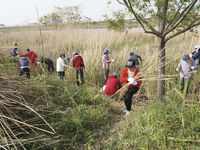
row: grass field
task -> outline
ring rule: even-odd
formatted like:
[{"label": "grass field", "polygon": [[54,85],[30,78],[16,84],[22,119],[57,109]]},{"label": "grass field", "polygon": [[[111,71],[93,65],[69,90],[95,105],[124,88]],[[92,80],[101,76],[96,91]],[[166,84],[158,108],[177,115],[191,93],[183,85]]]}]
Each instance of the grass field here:
[{"label": "grass field", "polygon": [[[45,118],[52,126],[56,131],[56,135],[51,135],[39,132],[28,135],[22,137],[27,138],[42,136],[49,139],[45,142],[39,140],[25,146],[29,149],[121,149],[197,149],[199,146],[199,119],[200,115],[199,111],[200,107],[197,103],[200,79],[198,71],[195,75],[189,90],[190,94],[186,98],[192,102],[188,104],[185,99],[185,96],[179,92],[179,78],[178,73],[174,71],[183,55],[194,51],[194,46],[200,43],[200,38],[188,33],[179,36],[168,43],[166,47],[167,51],[166,73],[171,80],[166,80],[166,95],[162,100],[158,100],[155,96],[156,88],[156,82],[154,78],[157,72],[157,41],[156,37],[145,34],[138,29],[130,31],[128,34],[104,30],[100,30],[66,29],[67,30],[43,31],[43,37],[41,38],[39,31],[24,31],[7,33],[0,36],[0,51],[8,55],[11,51],[5,51],[10,48],[17,42],[21,49],[29,48],[37,53],[39,57],[44,56],[56,61],[60,53],[65,53],[70,57],[73,51],[78,51],[83,58],[86,66],[85,73],[86,83],[83,88],[76,87],[74,83],[74,75],[72,70],[66,69],[67,74],[64,82],[57,81],[57,74],[50,75],[46,74],[33,76],[28,86],[22,81],[16,84],[23,93],[23,97],[27,100],[29,104],[38,110],[44,116],[50,116]],[[142,57],[143,61],[141,68],[145,74],[146,80],[143,84],[141,90],[141,95],[148,97],[149,100],[140,102],[133,107],[133,112],[129,117],[124,117],[121,112],[124,108],[123,102],[119,102],[105,97],[99,91],[103,83],[103,73],[101,61],[105,49],[111,50],[111,57],[115,58],[115,62],[111,64],[111,72],[115,72],[120,75],[126,61],[129,57],[129,52],[133,51]],[[2,68],[0,73],[4,75],[8,74],[11,78],[18,75],[15,65],[9,62],[9,58],[5,57],[1,59]],[[52,142],[53,138],[56,142]]]}]

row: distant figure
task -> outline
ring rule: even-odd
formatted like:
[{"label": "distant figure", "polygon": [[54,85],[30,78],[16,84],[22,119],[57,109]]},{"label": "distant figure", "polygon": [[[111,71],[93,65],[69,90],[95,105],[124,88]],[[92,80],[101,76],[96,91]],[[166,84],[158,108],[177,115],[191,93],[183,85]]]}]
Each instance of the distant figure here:
[{"label": "distant figure", "polygon": [[190,56],[198,66],[200,63],[200,45],[196,45],[195,47],[195,51],[190,54]]},{"label": "distant figure", "polygon": [[106,86],[104,91],[105,95],[110,96],[114,95],[118,90],[122,87],[121,84],[120,80],[118,78],[116,73],[113,73],[113,74],[109,76],[107,82],[106,81]]},{"label": "distant figure", "polygon": [[67,57],[66,56],[65,61],[67,64],[68,65],[69,65],[72,58],[73,57]]},{"label": "distant figure", "polygon": [[11,52],[11,56],[14,57],[16,57],[18,55],[17,52],[17,48],[14,48]]},{"label": "distant figure", "polygon": [[104,71],[104,75],[105,83],[107,82],[109,73],[109,68],[111,61],[110,62],[110,57],[108,56],[110,52],[108,51],[110,50],[106,50],[105,49],[104,54],[102,58],[103,67]]},{"label": "distant figure", "polygon": [[27,53],[23,55],[19,55],[19,57],[29,57],[30,62],[32,67],[38,66],[37,65],[36,61],[37,57],[36,53],[34,51],[30,51],[30,49],[28,48],[26,49]]},{"label": "distant figure", "polygon": [[57,72],[60,79],[60,80],[64,80],[63,79],[65,75],[65,72],[64,67],[68,67],[69,66],[64,63],[65,55],[63,52],[61,55],[60,53],[60,57],[57,59],[56,68]]},{"label": "distant figure", "polygon": [[193,60],[190,59],[189,55],[186,54],[181,60],[176,69],[177,73],[180,69],[180,73],[181,87],[181,91],[183,92],[187,82],[187,86],[186,89],[187,87],[186,93],[188,93],[189,86],[191,82],[191,79],[193,75],[192,71],[196,69],[197,69],[197,65],[195,64]]},{"label": "distant figure", "polygon": [[16,49],[17,55],[21,55],[20,54],[21,49],[19,48],[17,43],[15,43],[14,47],[15,45],[14,49]]},{"label": "distant figure", "polygon": [[76,82],[78,86],[80,85],[79,80],[79,73],[80,75],[81,84],[85,83],[84,82],[84,73],[83,69],[85,68],[84,62],[82,57],[80,55],[79,56],[77,52],[73,52],[72,56],[73,54],[72,64],[74,68],[75,72]]},{"label": "distant figure", "polygon": [[142,62],[142,58],[138,55],[134,54],[134,52],[130,52],[130,58],[128,58],[134,60],[137,68],[138,68],[139,70],[140,66],[139,59],[141,63]]},{"label": "distant figure", "polygon": [[142,82],[143,81],[139,80],[135,79],[135,78],[139,72],[140,71],[136,68],[136,64],[134,60],[130,59],[129,59],[126,64],[125,68],[123,69],[120,79],[122,83],[123,81],[123,85],[128,84],[129,84],[128,89],[127,87],[127,91],[124,96],[124,100],[126,108],[127,109],[123,112],[127,115],[130,113],[132,104],[132,98],[134,94],[136,94],[139,89],[140,86]]},{"label": "distant figure", "polygon": [[19,59],[19,65],[20,69],[19,78],[20,79],[21,75],[22,77],[25,72],[28,80],[30,77],[30,70],[29,61],[25,58],[23,57]]},{"label": "distant figure", "polygon": [[45,63],[47,66],[48,72],[54,72],[54,65],[53,61],[49,58],[47,58],[41,57],[41,63]]}]

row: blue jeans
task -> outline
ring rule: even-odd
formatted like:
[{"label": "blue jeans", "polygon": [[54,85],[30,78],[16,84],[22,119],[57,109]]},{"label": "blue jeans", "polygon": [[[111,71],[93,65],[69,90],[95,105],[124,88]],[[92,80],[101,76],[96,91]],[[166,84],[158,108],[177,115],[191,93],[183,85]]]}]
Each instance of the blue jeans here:
[{"label": "blue jeans", "polygon": [[60,78],[60,80],[64,80],[63,79],[65,75],[65,72],[64,71],[60,71],[59,70],[58,75]]}]

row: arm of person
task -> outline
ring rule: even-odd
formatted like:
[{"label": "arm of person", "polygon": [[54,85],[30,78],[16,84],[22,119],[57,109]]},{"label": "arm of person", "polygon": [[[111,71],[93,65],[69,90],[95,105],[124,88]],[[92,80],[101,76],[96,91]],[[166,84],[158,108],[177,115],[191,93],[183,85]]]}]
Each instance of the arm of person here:
[{"label": "arm of person", "polygon": [[112,61],[108,60],[103,56],[102,61],[104,63],[112,63],[110,62]]},{"label": "arm of person", "polygon": [[81,64],[84,69],[85,67],[84,62],[82,56],[81,58]]},{"label": "arm of person", "polygon": [[179,63],[176,69],[176,71],[180,70],[181,66],[181,63]]},{"label": "arm of person", "polygon": [[120,80],[122,82],[125,84],[126,83],[128,83],[128,76],[126,74],[126,68],[124,68],[121,75]]},{"label": "arm of person", "polygon": [[137,56],[140,60],[142,63],[142,58],[138,55]]},{"label": "arm of person", "polygon": [[118,84],[119,86],[119,90],[122,86],[122,85],[120,81],[120,79]]},{"label": "arm of person", "polygon": [[64,61],[61,61],[61,65],[65,67],[67,67],[69,66],[65,64]]},{"label": "arm of person", "polygon": [[19,57],[28,57],[29,55],[29,53],[27,53],[23,55],[19,55]]}]

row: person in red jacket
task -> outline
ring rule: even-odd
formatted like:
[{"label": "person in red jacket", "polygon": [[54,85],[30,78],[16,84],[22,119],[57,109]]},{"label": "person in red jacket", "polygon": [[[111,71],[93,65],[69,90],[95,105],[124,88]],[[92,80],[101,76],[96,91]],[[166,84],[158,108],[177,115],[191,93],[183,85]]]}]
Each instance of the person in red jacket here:
[{"label": "person in red jacket", "polygon": [[23,55],[19,55],[19,57],[29,57],[29,60],[32,67],[35,67],[37,65],[36,61],[37,57],[36,53],[34,51],[30,51],[30,49],[28,48],[26,49],[27,53]]},{"label": "person in red jacket", "polygon": [[104,91],[105,95],[110,96],[114,95],[118,90],[122,87],[121,84],[120,80],[117,78],[117,74],[115,73],[113,73],[113,74],[109,76],[107,82],[106,83],[106,87]]},{"label": "person in red jacket", "polygon": [[79,80],[79,75],[80,73],[81,84],[85,83],[84,82],[84,74],[83,70],[85,67],[82,57],[80,55],[79,56],[77,52],[73,52],[72,56],[73,54],[73,57],[72,64],[74,68],[75,72],[76,80],[77,85],[79,86],[80,85]]},{"label": "person in red jacket", "polygon": [[141,80],[135,80],[134,78],[138,75],[139,71],[136,67],[136,64],[134,60],[130,59],[129,59],[126,64],[125,68],[123,69],[120,79],[122,83],[123,81],[123,85],[128,84],[129,84],[128,89],[127,87],[127,91],[124,96],[124,100],[126,108],[127,109],[123,112],[127,115],[130,113],[132,102],[132,96],[137,93],[142,82]]}]

